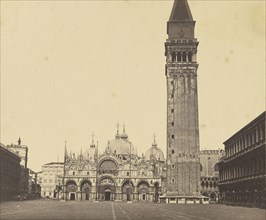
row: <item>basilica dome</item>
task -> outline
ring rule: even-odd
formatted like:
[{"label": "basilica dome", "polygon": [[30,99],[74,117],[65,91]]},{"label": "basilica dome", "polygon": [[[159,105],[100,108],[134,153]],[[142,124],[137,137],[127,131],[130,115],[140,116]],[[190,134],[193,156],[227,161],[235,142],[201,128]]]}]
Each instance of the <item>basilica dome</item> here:
[{"label": "basilica dome", "polygon": [[113,153],[117,155],[136,155],[136,149],[132,144],[129,140],[128,142],[128,137],[125,133],[125,131],[123,134],[119,135],[118,131],[115,137],[115,138],[115,139],[108,142],[107,150],[108,150]]},{"label": "basilica dome", "polygon": [[131,152],[131,154],[136,154],[136,151],[133,145],[128,141],[124,139],[118,138],[115,139],[109,142],[108,147],[112,153],[119,155],[130,155],[130,150]]},{"label": "basilica dome", "polygon": [[151,159],[152,158],[153,158],[159,161],[163,161],[165,160],[164,157],[163,151],[157,147],[157,144],[154,140],[154,143],[153,143],[151,148],[150,148],[146,151],[145,156],[146,161],[150,161]]},{"label": "basilica dome", "polygon": [[83,155],[84,157],[84,159],[93,160],[94,160],[95,153],[96,149],[94,142],[92,142],[89,148],[85,151]]},{"label": "basilica dome", "polygon": [[120,138],[126,140],[124,139],[128,139],[128,135],[124,132],[120,135]]}]

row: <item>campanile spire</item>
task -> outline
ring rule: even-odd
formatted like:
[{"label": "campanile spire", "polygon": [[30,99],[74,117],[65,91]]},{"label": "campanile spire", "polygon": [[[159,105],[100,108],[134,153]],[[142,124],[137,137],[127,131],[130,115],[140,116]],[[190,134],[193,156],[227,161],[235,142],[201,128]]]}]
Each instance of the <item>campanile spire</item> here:
[{"label": "campanile spire", "polygon": [[165,72],[167,84],[167,188],[166,197],[176,196],[177,199],[183,196],[185,200],[190,196],[199,196],[199,190],[200,173],[199,166],[199,137],[198,114],[198,101],[197,78],[197,72],[198,66],[196,58],[198,42],[194,35],[195,22],[192,16],[187,0],[175,0],[169,20],[167,23],[167,30],[168,38],[165,43],[165,47],[166,65]]},{"label": "campanile spire", "polygon": [[194,39],[194,32],[195,22],[193,19],[187,0],[175,0],[169,20],[167,23],[167,29],[168,39]]},{"label": "campanile spire", "polygon": [[169,20],[170,21],[193,21],[193,18],[188,4],[187,0],[176,0],[174,3],[171,14]]}]

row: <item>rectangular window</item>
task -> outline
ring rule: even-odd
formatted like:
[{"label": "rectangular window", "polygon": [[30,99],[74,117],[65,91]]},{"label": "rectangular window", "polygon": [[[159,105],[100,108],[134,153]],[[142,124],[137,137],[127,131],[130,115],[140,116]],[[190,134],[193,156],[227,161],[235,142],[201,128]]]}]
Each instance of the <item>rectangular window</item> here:
[{"label": "rectangular window", "polygon": [[127,172],[127,176],[129,176],[129,172]]},{"label": "rectangular window", "polygon": [[172,183],[176,182],[174,181],[176,180],[172,179]]}]

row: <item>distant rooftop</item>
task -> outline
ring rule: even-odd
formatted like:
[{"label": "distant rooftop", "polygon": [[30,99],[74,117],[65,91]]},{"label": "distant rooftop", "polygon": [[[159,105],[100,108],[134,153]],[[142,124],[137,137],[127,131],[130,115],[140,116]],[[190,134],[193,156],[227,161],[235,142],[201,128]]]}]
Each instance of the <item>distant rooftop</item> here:
[{"label": "distant rooftop", "polygon": [[217,154],[222,153],[225,151],[222,149],[219,149],[215,150],[202,150],[201,149],[200,154]]},{"label": "distant rooftop", "polygon": [[49,163],[43,165],[64,165],[64,162],[51,162]]}]

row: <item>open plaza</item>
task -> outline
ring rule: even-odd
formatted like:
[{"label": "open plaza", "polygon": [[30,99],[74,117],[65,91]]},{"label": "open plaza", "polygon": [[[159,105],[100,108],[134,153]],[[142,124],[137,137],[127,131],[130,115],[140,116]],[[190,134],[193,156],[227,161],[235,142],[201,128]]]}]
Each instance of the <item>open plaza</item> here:
[{"label": "open plaza", "polygon": [[246,220],[265,220],[265,210],[263,209],[231,206],[216,204],[203,205],[199,204],[195,205],[169,204],[141,203],[107,202],[90,202],[72,201],[62,202],[55,200],[32,200],[30,201],[14,201],[4,202],[0,204],[1,210],[0,219],[32,219],[36,220],[41,219],[75,219],[98,220],[162,220],[166,219],[201,220],[239,220],[237,219]]}]

